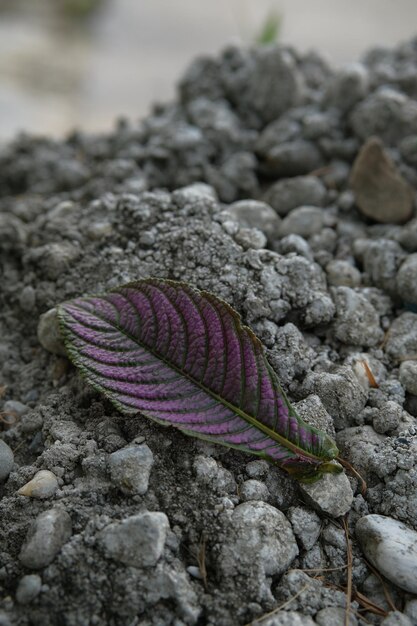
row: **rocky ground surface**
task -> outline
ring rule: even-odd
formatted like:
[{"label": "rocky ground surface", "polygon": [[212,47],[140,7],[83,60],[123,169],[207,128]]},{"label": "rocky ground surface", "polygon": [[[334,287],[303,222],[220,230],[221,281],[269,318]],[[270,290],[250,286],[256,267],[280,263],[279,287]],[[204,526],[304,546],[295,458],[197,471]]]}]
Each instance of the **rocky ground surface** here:
[{"label": "rocky ground surface", "polygon": [[[108,136],[73,135],[63,142],[20,137],[0,154],[0,212],[1,279],[0,296],[0,626],[163,626],[174,625],[340,626],[345,620],[348,552],[342,516],[346,514],[352,552],[353,591],[349,625],[416,626],[417,614],[417,222],[414,203],[417,184],[417,40],[393,50],[371,50],[362,61],[335,73],[316,55],[301,56],[292,49],[268,47],[250,51],[230,48],[220,57],[194,61],[180,84],[178,102],[157,108],[138,128],[123,122]],[[270,360],[301,416],[336,436],[342,454],[367,480],[365,495],[357,478],[342,473],[302,487],[265,461],[190,438],[141,418],[125,418],[82,380],[66,358],[51,309],[61,301],[148,276],[180,279],[219,295],[233,305],[262,340]]]}]

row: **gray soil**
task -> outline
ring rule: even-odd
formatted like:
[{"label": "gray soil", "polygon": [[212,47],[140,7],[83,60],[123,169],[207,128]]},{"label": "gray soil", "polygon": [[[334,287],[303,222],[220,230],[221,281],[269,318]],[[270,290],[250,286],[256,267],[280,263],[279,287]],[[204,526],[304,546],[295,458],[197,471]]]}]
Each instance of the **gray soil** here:
[{"label": "gray soil", "polygon": [[[417,554],[417,218],[414,211],[417,182],[417,40],[393,50],[371,50],[362,61],[334,73],[317,55],[302,56],[292,49],[269,47],[252,50],[229,48],[221,57],[195,60],[180,83],[178,101],[155,109],[137,128],[122,120],[112,134],[97,136],[75,133],[63,142],[21,136],[0,153],[0,626],[180,626],[184,625],[339,626],[344,621],[347,551],[341,515],[347,514],[353,553],[353,600],[349,624],[417,625],[417,588],[412,556]],[[365,496],[355,476],[331,475],[313,485],[301,487],[279,469],[237,451],[201,442],[137,416],[125,418],[83,381],[64,355],[53,313],[40,317],[65,299],[101,291],[146,276],[180,279],[228,300],[260,337],[282,384],[304,419],[335,435],[342,453],[367,480]],[[365,596],[382,610],[366,611],[359,598]],[[41,469],[43,478],[27,485]]]}]

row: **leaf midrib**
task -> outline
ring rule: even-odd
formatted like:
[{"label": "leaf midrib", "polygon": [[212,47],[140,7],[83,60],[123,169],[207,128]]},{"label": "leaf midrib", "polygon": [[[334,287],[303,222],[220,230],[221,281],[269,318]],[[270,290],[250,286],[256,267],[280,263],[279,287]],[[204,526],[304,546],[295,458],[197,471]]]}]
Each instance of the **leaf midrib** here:
[{"label": "leaf midrib", "polygon": [[[129,332],[94,311],[94,316],[114,328],[142,348],[150,352],[156,358],[175,371],[178,375],[183,376],[218,402],[231,410],[245,421],[265,434],[273,440],[292,452],[298,455],[305,456],[321,462],[321,458],[311,453],[304,450],[293,443],[252,416],[245,412],[217,394],[200,382],[187,372],[181,369],[161,355],[155,350],[147,345],[136,337],[132,336]],[[125,298],[131,306],[135,306],[121,291],[114,291]],[[91,312],[79,306],[81,310],[91,314]],[[79,302],[89,301],[80,297]],[[106,302],[113,304],[109,300],[105,299]],[[187,430],[187,428],[179,428],[182,430]],[[65,305],[60,306],[65,310]],[[73,301],[73,305],[78,301]],[[262,353],[263,358],[267,358]]]}]

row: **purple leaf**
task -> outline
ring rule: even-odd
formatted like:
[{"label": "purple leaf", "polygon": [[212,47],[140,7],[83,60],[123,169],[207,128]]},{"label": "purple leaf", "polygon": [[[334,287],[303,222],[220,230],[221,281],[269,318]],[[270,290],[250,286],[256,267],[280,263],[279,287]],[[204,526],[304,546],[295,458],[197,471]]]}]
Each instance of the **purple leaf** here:
[{"label": "purple leaf", "polygon": [[338,453],[335,443],[324,433],[302,421],[291,406],[281,388],[276,375],[266,358],[260,341],[248,327],[242,325],[240,317],[230,306],[210,293],[197,290],[184,283],[152,278],[124,285],[101,296],[78,298],[60,305],[58,313],[69,357],[94,387],[106,395],[121,412],[133,415],[140,413],[164,425],[171,425],[190,435],[255,454],[278,465],[301,480],[315,480],[325,472],[342,470],[332,461]]}]

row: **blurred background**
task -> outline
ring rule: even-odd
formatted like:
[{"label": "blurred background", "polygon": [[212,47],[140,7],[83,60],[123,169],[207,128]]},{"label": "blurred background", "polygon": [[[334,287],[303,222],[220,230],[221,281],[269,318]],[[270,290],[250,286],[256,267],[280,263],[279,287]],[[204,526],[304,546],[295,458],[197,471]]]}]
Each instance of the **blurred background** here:
[{"label": "blurred background", "polygon": [[291,44],[303,51],[315,49],[335,67],[356,59],[371,46],[392,46],[415,34],[417,19],[417,0],[268,0],[0,0],[0,143],[10,139],[19,131],[60,136],[77,127],[90,131],[106,131],[112,128],[115,118],[122,115],[134,120],[146,115],[153,102],[170,100],[175,94],[175,84],[193,58],[201,54],[215,54],[228,43],[252,44],[261,39]]}]

